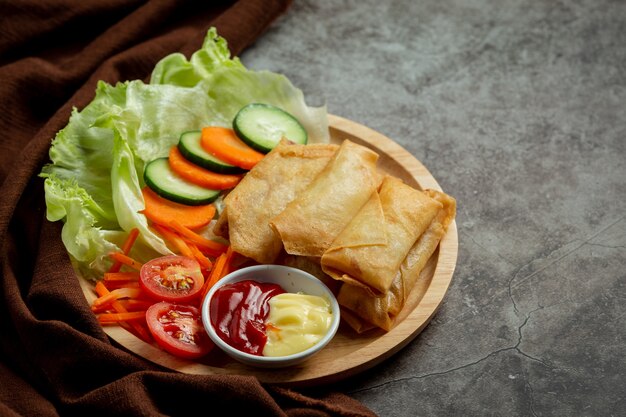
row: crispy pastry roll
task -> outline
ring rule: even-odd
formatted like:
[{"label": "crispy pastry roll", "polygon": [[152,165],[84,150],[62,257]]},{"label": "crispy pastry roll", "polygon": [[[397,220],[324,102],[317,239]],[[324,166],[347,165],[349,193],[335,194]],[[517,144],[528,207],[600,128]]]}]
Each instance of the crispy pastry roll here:
[{"label": "crispy pastry roll", "polygon": [[368,202],[333,242],[321,258],[322,269],[330,276],[353,286],[361,287],[375,296],[385,296],[389,291],[403,261],[416,241],[426,230],[443,205],[422,191],[414,189],[396,177],[386,176],[383,181],[379,192],[373,194]]},{"label": "crispy pastry roll", "polygon": [[283,247],[279,236],[269,224],[270,220],[278,214],[312,182],[330,161],[340,146],[332,144],[319,144],[299,145],[283,141],[263,158],[224,199],[225,208],[214,228],[214,233],[229,240],[233,250],[260,263],[273,263]]},{"label": "crispy pastry roll", "polygon": [[378,154],[361,145],[345,140],[333,158],[311,184],[279,214],[269,222],[280,235],[286,252],[295,255],[321,257],[333,241],[359,211],[377,189],[380,179],[376,169]]},{"label": "crispy pastry roll", "polygon": [[402,262],[393,280],[389,291],[382,297],[372,296],[365,288],[344,283],[341,287],[338,294],[338,301],[342,308],[342,318],[354,329],[358,332],[363,332],[377,326],[387,331],[391,329],[405,305],[412,308],[417,306],[430,285],[430,278],[420,275],[425,266],[446,233],[456,214],[456,200],[445,193],[427,189],[424,193],[441,204],[441,207],[424,232],[414,244]]}]

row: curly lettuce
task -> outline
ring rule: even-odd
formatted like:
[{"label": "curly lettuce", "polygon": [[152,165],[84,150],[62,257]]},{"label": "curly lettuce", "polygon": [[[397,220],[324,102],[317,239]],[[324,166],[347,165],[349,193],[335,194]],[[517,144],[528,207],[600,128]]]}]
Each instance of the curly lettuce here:
[{"label": "curly lettuce", "polygon": [[64,221],[62,239],[74,263],[84,275],[94,278],[100,276],[110,264],[107,254],[119,248],[128,231],[137,227],[141,232],[132,255],[143,261],[170,252],[165,242],[149,228],[147,219],[141,212],[144,206],[141,190],[145,164],[156,158],[166,156],[170,148],[177,143],[181,133],[211,125],[230,126],[238,110],[250,102],[262,102],[279,106],[297,117],[306,128],[311,142],[325,142],[329,141],[326,108],[306,106],[303,93],[282,75],[266,71],[255,71],[245,68],[238,58],[231,57],[226,41],[211,27],[202,46],[188,61],[182,54],[175,53],[165,57],[154,67],[149,84],[136,80],[111,85],[104,82],[98,83],[93,101],[80,111],[74,109],[66,127],[55,135],[49,153],[51,162],[42,168],[48,221]]}]

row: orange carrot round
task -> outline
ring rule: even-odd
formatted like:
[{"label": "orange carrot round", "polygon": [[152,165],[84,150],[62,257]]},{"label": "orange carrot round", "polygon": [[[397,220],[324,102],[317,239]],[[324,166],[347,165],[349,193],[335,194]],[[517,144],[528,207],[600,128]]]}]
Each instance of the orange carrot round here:
[{"label": "orange carrot round", "polygon": [[202,129],[201,146],[208,152],[220,159],[232,165],[248,170],[254,167],[265,155],[255,150],[239,139],[233,129],[221,127],[211,126]]},{"label": "orange carrot round", "polygon": [[194,206],[189,206],[173,202],[161,197],[149,188],[145,186],[142,190],[145,204],[145,208],[142,212],[147,218],[156,223],[167,226],[174,220],[184,225],[190,229],[198,229],[208,224],[215,215],[216,209],[213,204]]},{"label": "orange carrot round", "polygon": [[210,171],[186,160],[177,147],[172,147],[169,154],[169,164],[171,169],[181,177],[195,184],[211,189],[220,190],[234,188],[243,176],[239,175],[221,174]]}]

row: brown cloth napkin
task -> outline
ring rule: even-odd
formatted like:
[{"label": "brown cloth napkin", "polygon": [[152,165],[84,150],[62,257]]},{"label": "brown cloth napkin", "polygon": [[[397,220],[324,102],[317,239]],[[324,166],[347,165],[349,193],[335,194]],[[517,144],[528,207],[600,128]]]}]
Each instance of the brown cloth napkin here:
[{"label": "brown cloth napkin", "polygon": [[93,98],[97,80],[110,82],[147,78],[158,60],[169,53],[180,51],[187,55],[199,48],[209,27],[214,26],[227,41],[234,55],[254,41],[290,4],[289,0],[256,0],[197,2],[175,0],[155,1],[109,0],[73,1],[69,0],[2,2],[0,9],[0,179],[0,242],[1,246],[0,323],[0,415],[52,416],[57,415],[189,415],[196,410],[215,415],[227,411],[232,415],[321,416],[329,415],[364,416],[374,414],[360,403],[343,394],[319,390],[304,392],[264,385],[250,376],[203,376],[178,373],[163,369],[112,344],[95,319],[84,298],[60,237],[61,224],[46,222],[42,180],[36,176],[48,158],[48,148],[55,133],[67,123],[72,106],[82,109]]}]

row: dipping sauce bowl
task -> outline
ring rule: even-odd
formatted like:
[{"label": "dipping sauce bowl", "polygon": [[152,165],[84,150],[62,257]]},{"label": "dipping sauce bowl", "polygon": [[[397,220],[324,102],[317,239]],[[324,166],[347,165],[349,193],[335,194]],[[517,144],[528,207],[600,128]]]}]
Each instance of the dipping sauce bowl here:
[{"label": "dipping sauce bowl", "polygon": [[[336,333],[340,323],[340,310],[335,296],[323,282],[307,272],[294,268],[281,265],[256,265],[237,270],[227,275],[215,284],[208,293],[203,302],[201,311],[203,324],[211,340],[222,350],[231,357],[238,361],[248,365],[267,368],[277,368],[295,365],[308,359],[325,347],[332,339]],[[243,281],[251,281],[261,284],[253,287],[253,293],[263,293],[258,288],[265,288],[266,293],[282,293],[281,289],[276,292],[274,284],[278,286],[287,293],[302,294],[320,297],[328,302],[330,313],[330,324],[327,330],[315,344],[301,351],[283,356],[264,356],[253,348],[238,349],[222,338],[211,319],[211,305],[218,300],[217,295],[223,294],[227,288],[232,288],[232,284],[250,284]],[[260,305],[257,311],[265,312],[269,308],[265,302],[265,307]],[[251,333],[257,333],[256,325],[250,329]],[[259,296],[260,303],[265,301],[264,296]],[[221,301],[220,310],[225,308],[223,301]],[[233,297],[231,304],[235,304],[237,297]],[[217,309],[214,303],[214,314]],[[243,350],[248,349],[252,354]],[[220,291],[223,286],[224,290]]]}]

